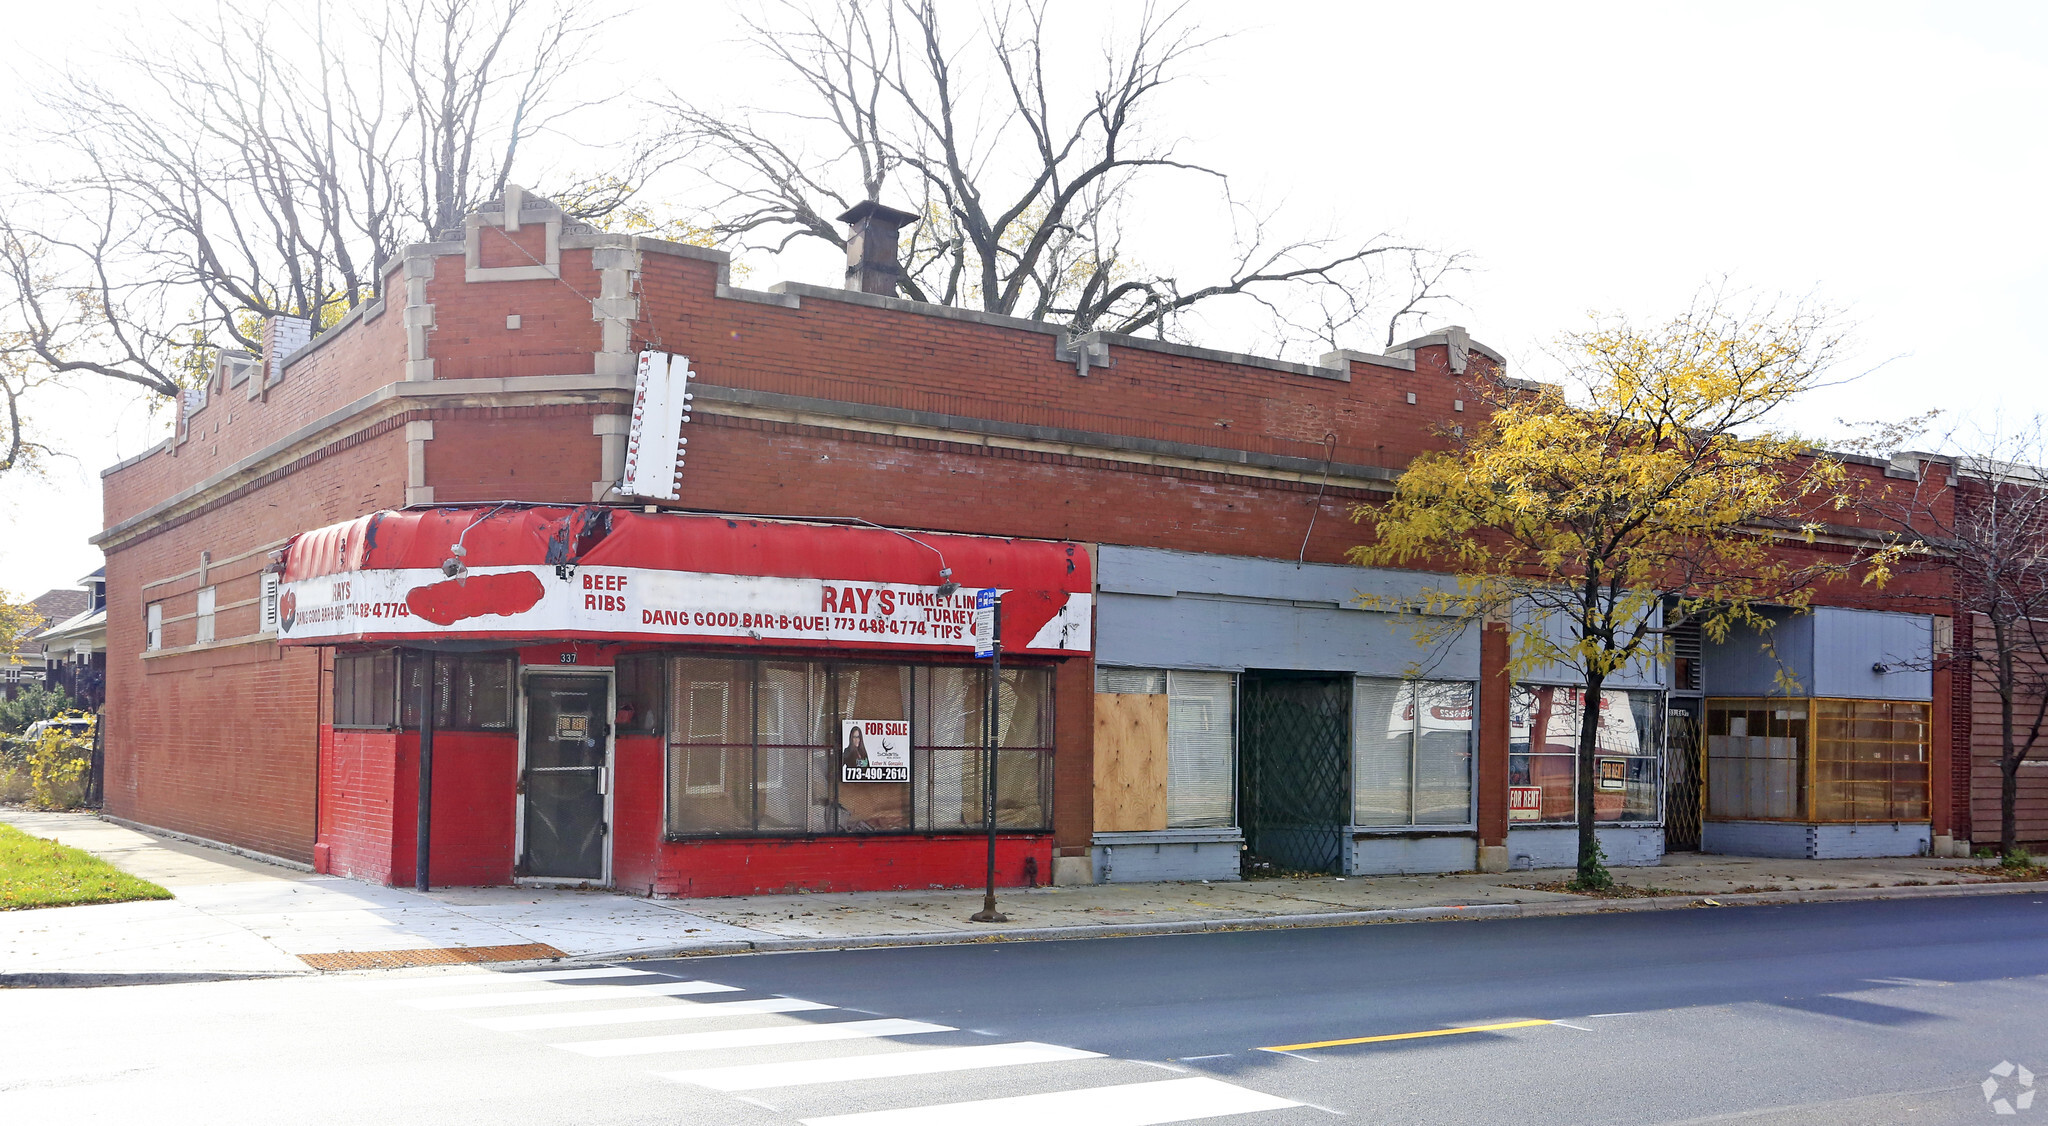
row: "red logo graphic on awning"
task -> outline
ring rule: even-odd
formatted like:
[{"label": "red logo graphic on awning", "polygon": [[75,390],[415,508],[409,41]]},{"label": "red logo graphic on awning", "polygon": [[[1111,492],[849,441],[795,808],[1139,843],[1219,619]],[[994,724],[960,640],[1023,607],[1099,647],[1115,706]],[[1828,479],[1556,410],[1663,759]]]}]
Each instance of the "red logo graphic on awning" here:
[{"label": "red logo graphic on awning", "polygon": [[529,610],[540,602],[544,594],[543,584],[535,574],[523,571],[489,575],[470,575],[414,588],[407,595],[407,607],[412,614],[439,625],[449,625],[460,620],[488,615],[513,615]]}]

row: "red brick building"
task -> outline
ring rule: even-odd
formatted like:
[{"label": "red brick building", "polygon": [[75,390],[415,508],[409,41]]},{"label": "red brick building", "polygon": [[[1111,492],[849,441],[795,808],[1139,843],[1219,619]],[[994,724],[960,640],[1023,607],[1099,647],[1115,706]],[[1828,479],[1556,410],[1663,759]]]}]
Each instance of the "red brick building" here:
[{"label": "red brick building", "polygon": [[[1454,327],[1378,355],[1338,351],[1304,365],[1099,333],[1071,343],[1053,326],[900,300],[850,287],[734,288],[721,252],[590,230],[517,189],[468,218],[462,240],[408,247],[384,293],[309,342],[303,323],[272,322],[265,356],[228,355],[167,442],[106,472],[108,813],[368,880],[413,880],[423,651],[435,654],[431,866],[435,884],[564,878],[665,895],[974,884],[981,876],[975,735],[986,687],[963,637],[771,629],[686,615],[706,576],[746,579],[716,597],[821,599],[886,588],[935,622],[963,605],[942,583],[1005,588],[1004,758],[997,769],[1004,883],[1235,875],[1245,847],[1289,865],[1368,873],[1553,863],[1569,833],[1550,722],[1575,706],[1560,684],[1508,684],[1504,633],[1471,638],[1425,683],[1406,682],[1407,636],[1353,604],[1350,592],[1422,580],[1342,565],[1363,532],[1347,516],[1461,419],[1474,382],[1501,374],[1502,358]],[[1667,709],[1728,738],[1730,708],[1702,708],[1719,660],[1734,686],[1750,671],[1732,648],[1614,682],[1614,787],[1596,812],[1619,862],[1653,863],[1669,844],[1697,848],[1701,788],[1695,751],[1667,760]],[[1946,843],[1967,807],[1966,767],[1948,755],[1959,699],[1938,670],[1917,681],[1829,689],[1897,707],[1920,773],[1892,764],[1885,849]],[[676,500],[621,496],[641,353],[671,354],[690,371],[686,457]],[[532,614],[617,608],[628,626],[457,608],[428,630],[412,601],[441,565],[457,599],[514,572],[534,578]],[[1858,627],[1936,647],[1948,629],[1939,577],[1924,577]],[[907,747],[874,748],[873,763],[909,762],[908,782],[855,779],[847,723],[907,723]],[[1731,806],[1735,848],[1788,848],[1776,826],[1816,819]],[[1051,640],[1030,605],[1089,618]],[[538,798],[549,770],[576,773],[576,799]],[[333,586],[407,577],[384,602]],[[648,583],[672,592],[672,606],[638,601]],[[583,809],[570,833],[546,804]]]}]

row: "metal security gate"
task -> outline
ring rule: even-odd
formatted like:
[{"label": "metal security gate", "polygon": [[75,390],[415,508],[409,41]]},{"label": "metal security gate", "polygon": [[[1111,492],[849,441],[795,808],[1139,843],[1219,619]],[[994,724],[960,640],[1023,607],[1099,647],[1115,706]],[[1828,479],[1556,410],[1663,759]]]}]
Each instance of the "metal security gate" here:
[{"label": "metal security gate", "polygon": [[1703,797],[1702,742],[1697,700],[1673,698],[1670,703],[1667,725],[1665,763],[1665,846],[1667,851],[1698,851],[1701,843]]},{"label": "metal security gate", "polygon": [[1343,858],[1343,831],[1349,820],[1350,678],[1247,672],[1241,681],[1241,716],[1240,822],[1246,838],[1247,862],[1252,870],[1339,873]]}]

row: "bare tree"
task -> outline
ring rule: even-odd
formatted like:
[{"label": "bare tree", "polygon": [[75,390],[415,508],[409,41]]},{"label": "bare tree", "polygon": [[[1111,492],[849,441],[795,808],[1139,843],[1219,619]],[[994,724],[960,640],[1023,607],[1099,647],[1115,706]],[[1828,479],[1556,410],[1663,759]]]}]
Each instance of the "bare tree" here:
[{"label": "bare tree", "polygon": [[[1984,430],[1953,430],[1931,443],[1952,452],[1942,455],[1911,455],[1913,481],[1883,492],[1870,505],[1903,532],[1922,538],[1929,547],[1923,566],[1952,569],[1957,619],[1951,666],[1998,699],[1999,722],[2000,811],[1999,850],[2012,857],[2018,847],[2016,814],[2019,771],[2048,735],[2048,467],[2048,432],[2038,414],[2017,424],[1996,424]],[[1933,420],[1930,414],[1915,420],[1903,433],[1895,429],[1884,434],[1885,439],[1904,438]]]},{"label": "bare tree", "polygon": [[[1144,6],[1132,31],[1102,46],[1099,82],[1085,90],[1058,89],[1048,45],[1060,42],[1043,3],[989,7],[972,35],[953,36],[932,0],[839,0],[822,8],[789,1],[748,23],[750,41],[796,81],[802,104],[774,111],[714,108],[672,96],[668,102],[670,155],[700,169],[712,187],[701,225],[728,245],[773,253],[806,239],[846,247],[835,216],[862,200],[906,204],[921,218],[902,246],[903,290],[910,298],[1065,324],[1075,334],[1097,330],[1168,335],[1187,311],[1223,298],[1242,298],[1264,308],[1284,336],[1329,338],[1360,319],[1393,278],[1404,283],[1395,322],[1442,297],[1447,280],[1467,267],[1463,255],[1438,255],[1383,234],[1365,238],[1281,236],[1271,216],[1234,197],[1225,173],[1192,160],[1159,127],[1160,101],[1214,38],[1203,35],[1180,7]],[[1124,215],[1140,207],[1146,190],[1169,176],[1214,192],[1232,227],[1228,266],[1218,278],[1198,282],[1151,268],[1129,251]]]},{"label": "bare tree", "polygon": [[319,4],[303,9],[222,0],[205,15],[173,17],[152,39],[51,77],[34,149],[54,167],[8,169],[17,187],[0,218],[0,300],[9,305],[20,335],[3,350],[58,377],[99,375],[169,396],[204,377],[216,348],[259,349],[262,318],[275,314],[309,318],[322,327],[376,295],[400,243],[446,231],[479,202],[502,192],[526,142],[581,105],[565,95],[602,18],[567,0],[391,0],[366,11]]}]

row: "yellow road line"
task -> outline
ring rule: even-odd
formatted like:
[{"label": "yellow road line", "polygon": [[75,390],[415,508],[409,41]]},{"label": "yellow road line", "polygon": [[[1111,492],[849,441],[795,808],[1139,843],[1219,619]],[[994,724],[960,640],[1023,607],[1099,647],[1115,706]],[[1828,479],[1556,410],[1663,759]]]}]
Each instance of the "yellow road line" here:
[{"label": "yellow road line", "polygon": [[1396,1041],[1522,1028],[1554,1024],[1552,1020],[1526,1020],[1511,1022],[1384,1035],[1331,1040],[1267,1047],[1258,1050],[1277,1052],[1296,1051],[1350,1045]]}]

